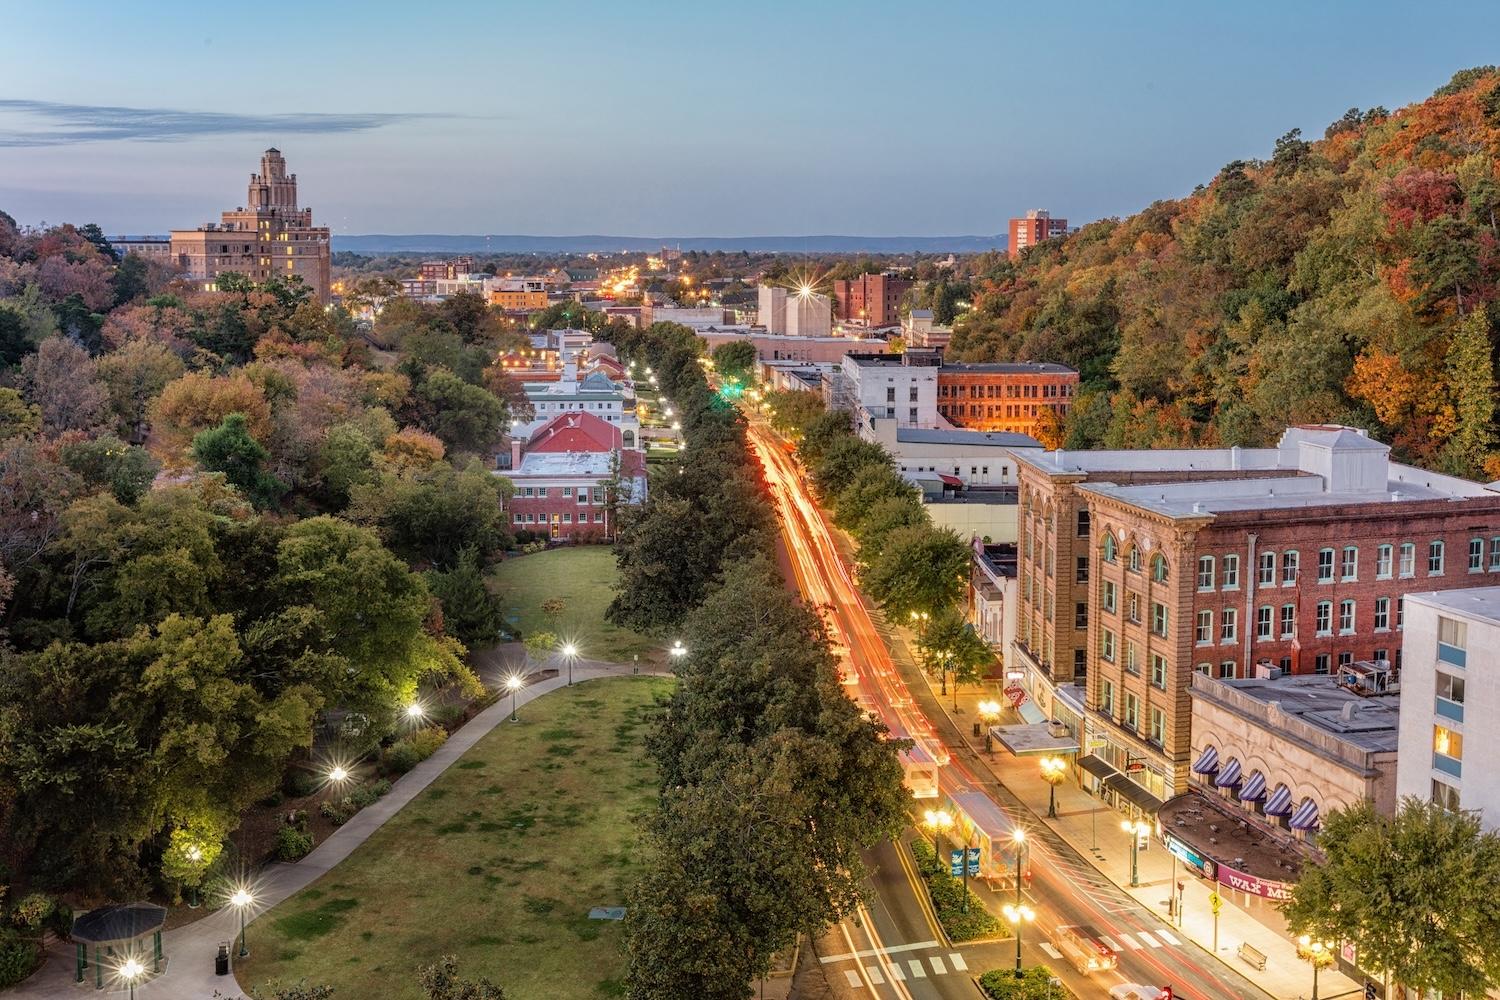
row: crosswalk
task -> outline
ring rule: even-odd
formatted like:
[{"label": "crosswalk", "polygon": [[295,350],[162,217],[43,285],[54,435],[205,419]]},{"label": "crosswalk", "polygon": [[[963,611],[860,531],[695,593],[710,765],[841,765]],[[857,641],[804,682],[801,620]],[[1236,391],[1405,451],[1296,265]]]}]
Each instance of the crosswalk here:
[{"label": "crosswalk", "polygon": [[[1117,931],[1113,934],[1094,934],[1092,940],[1112,952],[1145,951],[1167,947],[1182,947],[1183,941],[1166,928],[1158,928],[1153,930]],[[1053,960],[1062,959],[1062,954],[1051,942],[1043,940],[1038,946]]]},{"label": "crosswalk", "polygon": [[[854,966],[842,970],[848,985],[855,989],[883,985],[888,982],[905,982],[958,973],[967,973],[969,967],[963,955],[957,952],[941,952],[935,940],[911,945],[901,945],[879,949],[820,957],[821,964],[853,962]],[[933,954],[912,957],[913,951],[935,949]]]}]

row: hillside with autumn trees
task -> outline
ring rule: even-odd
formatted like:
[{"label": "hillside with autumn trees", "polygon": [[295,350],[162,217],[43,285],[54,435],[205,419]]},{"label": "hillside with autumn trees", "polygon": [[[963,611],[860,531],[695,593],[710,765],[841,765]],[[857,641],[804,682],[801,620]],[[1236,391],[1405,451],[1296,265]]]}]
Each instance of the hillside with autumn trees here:
[{"label": "hillside with autumn trees", "polygon": [[1127,218],[1103,220],[1033,248],[1019,262],[995,261],[976,279],[973,309],[959,319],[950,351],[962,360],[1050,360],[1077,366],[1083,374],[1082,392],[1065,425],[1054,429],[1047,444],[1077,448],[1269,444],[1291,422],[1334,421],[1367,427],[1407,461],[1484,480],[1500,478],[1500,440],[1496,436],[1494,357],[1500,310],[1500,70],[1484,67],[1461,72],[1427,100],[1396,111],[1352,109],[1312,142],[1295,130],[1281,137],[1266,160],[1232,162],[1184,199],[1158,202]]}]

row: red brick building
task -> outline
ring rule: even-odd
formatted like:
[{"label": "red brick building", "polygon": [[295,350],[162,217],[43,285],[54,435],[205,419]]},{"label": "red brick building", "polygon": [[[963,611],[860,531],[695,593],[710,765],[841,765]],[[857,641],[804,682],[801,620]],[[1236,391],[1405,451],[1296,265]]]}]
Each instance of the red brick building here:
[{"label": "red brick building", "polygon": [[1052,218],[1047,210],[1028,210],[1025,218],[1012,218],[1009,222],[1008,256],[1013,260],[1018,259],[1026,249],[1048,239],[1068,235],[1068,224],[1066,219]]},{"label": "red brick building", "polygon": [[[937,387],[937,411],[953,425],[975,430],[1013,432],[1036,436],[1039,429],[1046,426],[1058,426],[1065,417],[1077,391],[1079,376],[1077,371],[1060,364],[1023,362],[1018,363],[945,364],[939,369]],[[1048,420],[1049,412],[1056,420]]]},{"label": "red brick building", "polygon": [[561,412],[535,430],[525,444],[513,440],[508,469],[497,472],[511,480],[515,492],[506,506],[514,531],[525,530],[554,539],[577,541],[608,541],[615,537],[615,519],[619,505],[644,503],[646,494],[645,455],[639,450],[624,448],[621,428],[587,411]]},{"label": "red brick building", "polygon": [[834,280],[835,315],[840,319],[847,321],[862,321],[872,327],[896,326],[900,323],[899,308],[903,297],[914,284],[912,280],[889,273],[877,274],[865,274],[853,279]]},{"label": "red brick building", "polygon": [[455,280],[474,272],[474,257],[468,255],[445,259],[423,261],[420,266],[420,277],[425,280]]}]

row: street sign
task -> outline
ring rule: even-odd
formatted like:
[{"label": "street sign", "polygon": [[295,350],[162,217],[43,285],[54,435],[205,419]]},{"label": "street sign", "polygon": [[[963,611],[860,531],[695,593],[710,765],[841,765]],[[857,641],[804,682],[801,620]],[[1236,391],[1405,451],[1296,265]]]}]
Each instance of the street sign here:
[{"label": "street sign", "polygon": [[1216,891],[1211,891],[1209,897],[1210,907],[1213,914],[1218,914],[1222,907],[1222,896]]},{"label": "street sign", "polygon": [[980,873],[980,867],[981,847],[971,847],[967,849],[968,853],[967,861],[968,867],[968,874],[972,877],[978,877]]},{"label": "street sign", "polygon": [[1373,982],[1367,981],[1364,992],[1365,1000],[1376,1000],[1377,996],[1377,985]]},{"label": "street sign", "polygon": [[964,849],[954,849],[950,851],[950,872],[953,877],[962,877],[964,873]]}]

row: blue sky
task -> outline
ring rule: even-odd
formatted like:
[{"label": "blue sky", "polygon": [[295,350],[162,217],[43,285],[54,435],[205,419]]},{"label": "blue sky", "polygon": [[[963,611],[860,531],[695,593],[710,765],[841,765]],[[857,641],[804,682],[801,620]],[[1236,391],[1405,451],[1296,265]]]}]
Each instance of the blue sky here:
[{"label": "blue sky", "polygon": [[904,2],[510,3],[127,4],[56,1],[6,4],[0,62],[0,207],[24,222],[98,221],[109,232],[153,232],[201,223],[242,202],[245,182],[267,144],[282,148],[317,219],[339,233],[408,232],[669,235],[997,233],[1012,214],[1040,206],[1079,223],[1185,193],[1231,159],[1268,155],[1276,136],[1295,126],[1313,137],[1350,106],[1397,106],[1425,97],[1458,69],[1494,60],[1500,4],[1349,2]]}]

